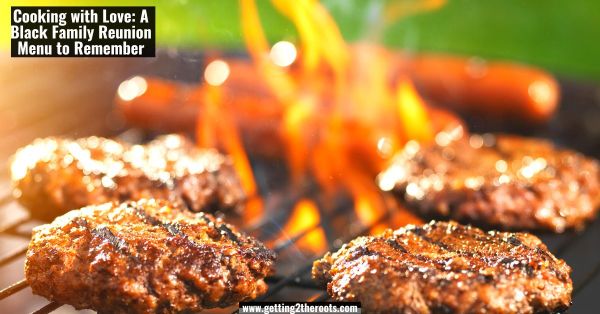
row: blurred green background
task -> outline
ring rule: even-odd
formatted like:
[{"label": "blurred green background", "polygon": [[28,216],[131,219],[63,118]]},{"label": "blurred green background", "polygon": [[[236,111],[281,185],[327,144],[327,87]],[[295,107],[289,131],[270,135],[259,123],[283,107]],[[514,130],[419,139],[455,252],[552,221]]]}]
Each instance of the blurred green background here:
[{"label": "blurred green background", "polygon": [[[388,46],[417,51],[434,51],[479,56],[492,59],[508,59],[541,66],[563,76],[600,80],[600,1],[587,0],[450,0],[445,6],[438,10],[411,16],[390,25],[383,30],[381,40]],[[157,9],[157,39],[160,46],[188,48],[215,48],[243,50],[240,28],[238,4],[236,0],[209,1],[178,0],[166,1],[131,0],[87,1],[13,0],[4,2],[1,14],[3,29],[8,29],[10,5],[155,5]],[[391,0],[322,0],[340,26],[342,33],[348,41],[357,41],[365,38],[380,18],[380,14]],[[292,40],[296,38],[294,27],[284,18],[278,14],[267,0],[258,0],[261,17],[269,39],[273,41],[284,39]],[[8,46],[7,30],[1,39],[5,50]]]}]

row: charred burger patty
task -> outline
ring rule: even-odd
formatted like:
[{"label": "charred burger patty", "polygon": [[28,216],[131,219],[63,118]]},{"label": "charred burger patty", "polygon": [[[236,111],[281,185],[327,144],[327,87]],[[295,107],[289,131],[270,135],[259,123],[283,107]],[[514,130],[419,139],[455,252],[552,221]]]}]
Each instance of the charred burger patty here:
[{"label": "charred burger patty", "polygon": [[484,232],[480,229],[451,222],[433,222],[423,226],[410,226],[393,231],[389,229],[380,236],[360,237],[343,246],[338,252],[327,254],[313,265],[313,277],[326,286],[332,298],[339,301],[357,301],[362,303],[363,310],[369,313],[533,313],[561,311],[569,307],[571,301],[572,283],[569,276],[570,268],[565,262],[553,256],[536,236],[524,233]]},{"label": "charred burger patty", "polygon": [[580,228],[585,222],[594,218],[600,203],[600,168],[597,162],[573,151],[558,149],[548,142],[542,140],[502,135],[474,135],[466,138],[461,132],[443,132],[437,135],[435,144],[420,146],[412,141],[395,158],[390,167],[379,176],[379,185],[384,190],[391,190],[404,205],[426,216],[433,218],[443,217],[484,226],[511,230],[540,229],[561,232],[568,228]]},{"label": "charred burger patty", "polygon": [[174,207],[166,201],[142,200],[118,205],[111,203],[91,206],[60,216],[52,223],[35,228],[28,251],[25,270],[26,278],[34,293],[60,303],[70,304],[79,309],[87,308],[106,313],[170,313],[197,312],[203,309],[233,305],[240,301],[254,298],[266,291],[264,277],[273,272],[275,255],[258,241],[240,233],[234,228],[208,214],[191,212]]},{"label": "charred burger patty", "polygon": [[110,139],[95,137],[82,138],[76,140],[57,138],[39,139],[18,151],[13,158],[11,171],[15,194],[21,203],[28,207],[34,216],[48,221],[70,210],[93,204],[99,204],[110,201],[136,200],[143,198],[160,198],[183,203],[192,211],[224,211],[239,207],[245,196],[238,178],[229,159],[215,151],[196,148],[192,142],[181,136],[168,134],[146,145],[131,145]]}]

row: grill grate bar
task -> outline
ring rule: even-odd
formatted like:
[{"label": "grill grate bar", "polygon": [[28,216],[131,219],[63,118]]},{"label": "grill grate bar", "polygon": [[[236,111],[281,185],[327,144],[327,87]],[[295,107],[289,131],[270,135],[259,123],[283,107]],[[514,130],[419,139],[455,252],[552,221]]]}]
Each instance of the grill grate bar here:
[{"label": "grill grate bar", "polygon": [[5,226],[2,228],[0,228],[0,233],[5,233],[9,234],[16,233],[16,230],[24,224],[32,220],[29,216],[25,216],[9,225]]},{"label": "grill grate bar", "polygon": [[26,245],[20,245],[22,246],[16,248],[15,250],[4,256],[0,259],[0,267],[1,267],[9,263],[17,258],[21,255],[25,254],[27,250],[28,246],[28,244],[24,244]]},{"label": "grill grate bar", "polygon": [[[287,189],[280,189],[270,192],[287,196],[282,199],[274,198],[276,204],[271,203],[268,205],[278,209],[270,215],[265,215],[247,228],[244,228],[246,232],[258,231],[265,228],[271,224],[279,225],[279,221],[284,220],[290,209],[301,199],[305,197],[315,199],[317,195],[315,184],[307,184],[308,187],[300,191]],[[317,290],[322,288],[308,279],[307,275],[312,268],[312,261],[321,255],[308,255],[308,262],[304,263],[289,276],[274,276],[266,278],[269,283],[269,289],[266,294],[256,299],[256,301],[264,301],[277,295],[286,287]],[[259,238],[276,236],[273,241],[273,250],[279,253],[285,250],[318,228],[330,229],[330,222],[348,209],[348,203],[337,207],[328,215],[320,211],[321,221],[288,238],[281,234],[263,233]],[[359,230],[346,238],[336,239],[334,243],[328,236],[328,241],[331,249],[336,249],[336,243],[344,243],[367,232],[391,216],[393,209],[388,205],[387,211],[368,226],[364,226]],[[554,251],[557,257],[562,257],[569,248],[581,238],[585,236],[592,228],[597,227],[591,224],[582,232],[562,235],[568,238],[556,244]],[[600,275],[600,262],[594,266],[592,271],[574,287],[573,295],[574,297]],[[28,235],[15,232],[21,226],[33,220],[27,216],[0,228],[0,233],[14,234],[27,239]],[[0,300],[5,299],[28,287],[27,281],[23,279],[5,288],[0,291]],[[0,258],[0,267],[9,263],[25,253],[27,249],[27,245],[17,248],[12,252]],[[33,313],[50,313],[63,305],[49,300],[47,304]],[[319,291],[305,300],[309,302],[325,301],[330,299],[326,291]],[[0,193],[0,207],[10,203],[13,199],[10,193]],[[323,210],[321,205],[318,210]]]},{"label": "grill grate bar", "polygon": [[25,279],[19,280],[21,281],[16,282],[0,291],[0,300],[4,299],[22,290],[28,286],[28,284]]},{"label": "grill grate bar", "polygon": [[270,223],[278,224],[277,222],[284,218],[288,213],[287,209],[291,209],[295,203],[291,201],[288,201],[278,207],[282,209],[276,213],[275,212],[273,216],[267,217],[258,221],[247,228],[243,229],[246,233],[250,234],[257,231],[262,229]]},{"label": "grill grate bar", "polygon": [[318,223],[306,229],[290,238],[283,240],[285,241],[279,242],[281,241],[276,242],[276,243],[272,250],[276,252],[277,253],[279,253],[287,248],[292,245],[293,245],[299,240],[305,236],[309,233],[317,229],[322,226],[320,223]]},{"label": "grill grate bar", "polygon": [[[305,274],[312,269],[312,262],[305,264],[298,269],[290,275],[280,280],[280,281],[269,287],[269,290],[264,295],[254,300],[257,302],[265,301],[268,298],[274,295],[287,286],[287,285],[295,280],[295,278],[300,277]],[[314,256],[311,256],[309,260],[312,260],[318,257]]]},{"label": "grill grate bar", "polygon": [[[299,233],[289,238],[285,239],[281,239],[274,244],[273,250],[278,253],[283,250],[294,244],[299,240],[308,234],[320,228],[326,229],[327,224],[325,224],[325,215],[321,214],[321,220],[317,223],[303,230]],[[336,216],[344,212],[346,208],[342,206],[337,206],[337,208],[333,211],[332,216]]]},{"label": "grill grate bar", "polygon": [[[298,269],[290,275],[282,279],[269,288],[269,291],[262,296],[256,299],[257,302],[263,301],[277,293],[291,283],[292,283],[298,278],[304,275],[312,269],[313,261],[320,256],[310,256],[309,260],[310,262],[305,264]],[[344,243],[361,235],[366,233],[368,231],[390,216],[389,208],[384,214],[373,222],[370,226],[366,226],[357,232],[352,235],[345,238],[342,242]]]},{"label": "grill grate bar", "polygon": [[280,204],[272,205],[279,209],[272,215],[264,217],[260,220],[252,224],[243,230],[249,234],[264,228],[267,224],[272,223],[276,223],[284,218],[288,215],[290,210],[304,197],[309,197],[314,196],[316,192],[314,188],[310,187],[311,188],[303,188],[300,192],[296,192],[295,189],[281,189],[276,192],[285,195],[291,195],[285,198]]},{"label": "grill grate bar", "polygon": [[62,304],[54,302],[49,302],[48,304],[41,308],[31,313],[34,314],[45,314],[50,313],[62,306]]},{"label": "grill grate bar", "polygon": [[[267,293],[255,301],[263,301],[275,295],[284,288],[290,286],[297,286],[301,288],[314,289],[318,289],[317,285],[309,285],[300,283],[296,285],[297,278],[300,278],[312,269],[312,260],[318,256],[311,256],[311,262],[304,265],[290,275],[285,277],[270,277],[269,281],[273,283]],[[274,250],[278,252],[283,250],[292,245],[312,231],[323,226],[323,221],[304,230],[300,233],[291,238],[284,241],[280,241],[275,245]],[[23,279],[0,291],[0,300],[4,299],[22,290],[28,286],[25,280]],[[580,291],[600,273],[600,263],[594,268],[593,272],[574,288],[574,296]],[[28,246],[23,246],[10,254],[0,259],[0,266],[4,265],[26,252]],[[571,236],[557,250],[557,256],[566,249],[575,241],[584,235],[587,230]],[[353,238],[366,232],[391,215],[389,210],[370,226],[366,226],[353,236],[348,238]],[[57,309],[62,305],[55,302],[51,302],[34,313],[49,313]],[[322,292],[311,297],[307,301],[324,301],[329,299],[327,292]],[[31,220],[28,216],[1,231],[18,228],[22,224]],[[254,227],[266,224],[273,219],[265,218],[258,222]],[[338,214],[338,209],[333,213]]]}]

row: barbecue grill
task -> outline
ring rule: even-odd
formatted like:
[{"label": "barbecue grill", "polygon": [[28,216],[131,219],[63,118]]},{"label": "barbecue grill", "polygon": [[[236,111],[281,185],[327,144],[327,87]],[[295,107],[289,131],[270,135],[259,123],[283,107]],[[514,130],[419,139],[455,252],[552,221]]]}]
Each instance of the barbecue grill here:
[{"label": "barbecue grill", "polygon": [[[369,223],[363,223],[356,216],[353,203],[349,195],[338,195],[333,203],[324,201],[321,193],[314,182],[306,182],[303,189],[297,190],[283,183],[288,181],[282,173],[285,165],[251,156],[254,173],[259,186],[260,195],[249,198],[260,197],[264,205],[262,214],[249,223],[238,217],[227,217],[228,221],[238,226],[247,233],[257,237],[278,253],[277,271],[274,276],[267,278],[269,286],[268,292],[256,301],[324,301],[328,299],[327,293],[313,282],[310,274],[313,261],[328,251],[337,249],[344,243],[358,236],[368,234],[383,226],[400,227],[393,222],[402,221],[403,212],[389,195],[380,194],[387,211]],[[2,312],[16,313],[33,311],[37,313],[62,312],[74,312],[72,307],[50,302],[40,297],[32,295],[23,276],[23,263],[32,228],[42,222],[29,218],[25,210],[12,199],[8,175],[4,171],[0,177],[0,308]],[[498,127],[502,130],[520,131],[532,135],[547,137],[559,144],[572,147],[597,158],[600,154],[599,127],[581,119],[600,116],[600,88],[591,84],[568,80],[560,80],[564,95],[562,108],[550,125],[536,130],[530,129],[511,130],[511,126],[489,126],[467,116],[467,120],[476,131],[486,131]],[[600,220],[596,219],[581,232],[569,232],[560,235],[550,234],[539,234],[543,241],[556,256],[565,259],[573,269],[572,277],[574,282],[573,303],[569,313],[583,313],[594,307],[600,286]],[[100,112],[110,118],[85,120],[81,119],[61,128],[52,129],[55,134],[77,135],[97,134],[115,136],[128,141],[145,142],[154,136],[135,129],[121,129],[106,106]],[[200,57],[194,54],[187,55],[183,58],[163,51],[150,69],[144,67],[145,74],[161,75],[172,78],[176,72],[179,78],[195,80],[192,69],[198,69]],[[319,220],[290,235],[284,230],[292,215],[294,205],[303,198],[313,199],[318,209]],[[48,125],[58,125],[67,119],[67,112],[58,110],[51,118],[21,126],[20,135],[14,141],[4,142],[3,150],[26,144],[35,137],[44,135],[35,130],[43,129]],[[316,231],[324,236],[318,246],[308,240]],[[235,307],[221,310],[206,311],[206,313],[232,313]],[[83,110],[82,115],[91,114]],[[311,245],[302,245],[303,241]]]}]

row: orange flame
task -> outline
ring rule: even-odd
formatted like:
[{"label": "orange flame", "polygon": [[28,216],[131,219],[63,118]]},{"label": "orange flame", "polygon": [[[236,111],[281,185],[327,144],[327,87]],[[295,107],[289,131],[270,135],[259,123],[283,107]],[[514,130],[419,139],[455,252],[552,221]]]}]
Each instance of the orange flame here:
[{"label": "orange flame", "polygon": [[[208,64],[205,71],[205,77],[208,83],[204,87],[206,90],[204,102],[205,106],[205,112],[198,121],[197,132],[197,137],[200,146],[207,147],[214,147],[221,145],[227,153],[231,156],[235,170],[239,177],[243,188],[247,195],[254,196],[257,192],[256,186],[252,170],[249,161],[234,123],[231,118],[232,114],[228,112],[227,108],[222,107],[222,92],[220,87],[226,80],[229,74],[229,70],[227,65],[224,61],[216,60]],[[216,64],[220,65],[215,69]]]},{"label": "orange flame", "polygon": [[[302,251],[308,251],[319,254],[327,249],[326,243],[327,243],[324,231],[321,227],[315,228],[320,222],[320,216],[319,211],[315,203],[307,199],[301,199],[295,206],[287,222],[282,230],[283,237],[277,237],[280,238],[287,239],[297,237],[297,236],[301,238],[295,243]],[[303,232],[307,232],[306,234],[302,235]]]},{"label": "orange flame", "polygon": [[[321,187],[330,195],[342,186],[353,194],[357,217],[365,224],[374,223],[385,211],[386,207],[374,182],[373,174],[382,170],[392,153],[409,140],[430,141],[433,137],[433,131],[425,104],[408,79],[401,79],[396,86],[389,85],[389,79],[395,75],[388,66],[391,57],[380,49],[349,49],[333,19],[319,2],[314,0],[271,0],[275,7],[296,25],[301,46],[298,63],[288,68],[279,67],[268,59],[269,46],[262,28],[254,0],[240,0],[243,34],[249,52],[268,86],[277,98],[285,107],[282,123],[282,133],[286,140],[288,165],[294,182],[300,185],[306,173],[311,172]],[[443,5],[444,0],[413,0],[400,6],[394,6],[384,19],[392,19],[420,10],[431,9]],[[318,220],[318,212],[312,203],[303,200],[295,209],[291,222],[306,227],[306,219]],[[297,231],[293,225],[286,225],[287,231]],[[304,220],[294,215],[308,215]]]},{"label": "orange flame", "polygon": [[423,142],[430,142],[433,138],[433,132],[427,112],[424,106],[424,101],[423,100],[416,91],[410,80],[402,79],[398,85],[397,94],[398,115],[401,120],[404,127],[404,132],[403,132],[408,140],[415,140]]}]

